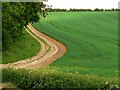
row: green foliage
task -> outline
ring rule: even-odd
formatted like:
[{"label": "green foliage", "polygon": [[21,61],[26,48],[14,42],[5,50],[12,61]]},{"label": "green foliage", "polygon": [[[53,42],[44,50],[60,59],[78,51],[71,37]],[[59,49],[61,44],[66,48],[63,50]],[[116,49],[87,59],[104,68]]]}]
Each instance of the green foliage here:
[{"label": "green foliage", "polygon": [[47,8],[46,10],[49,12],[67,12],[67,9],[57,9]]},{"label": "green foliage", "polygon": [[88,9],[82,9],[70,8],[69,10],[65,9],[61,9],[57,8],[59,9],[47,8],[46,11],[51,12],[75,12],[88,11],[119,11],[119,9],[111,8],[113,9],[103,9],[95,8],[94,10]]},{"label": "green foliage", "polygon": [[17,40],[21,39],[21,38],[23,34],[25,24],[26,25],[31,22],[37,22],[39,19],[38,13],[42,13],[44,12],[40,9],[43,8],[44,8],[44,4],[41,2],[3,2],[2,5],[2,24],[3,40],[3,50],[7,50],[10,49],[10,45],[17,41]]},{"label": "green foliage", "polygon": [[115,12],[110,11],[110,12],[63,12],[57,12],[49,13],[47,19],[40,20],[40,21],[34,24],[33,24],[37,29],[46,34],[61,42],[65,44],[67,48],[67,51],[65,55],[61,58],[52,63],[50,66],[54,66],[60,68],[62,71],[67,72],[77,72],[85,75],[88,74],[97,75],[101,77],[101,76],[108,77],[118,77],[118,25],[118,12],[113,11]]},{"label": "green foliage", "polygon": [[17,62],[15,61],[23,60],[27,58],[29,58],[35,55],[39,52],[40,48],[40,43],[39,45],[38,41],[35,40],[32,36],[28,34],[26,30],[24,30],[23,34],[22,39],[16,42],[12,45],[10,45],[10,47],[9,51],[4,51],[2,55],[3,57],[2,58],[2,62],[1,63],[5,64],[10,63]]},{"label": "green foliage", "polygon": [[68,11],[72,12],[76,12],[85,11],[93,11],[90,9],[75,9],[73,8],[72,10],[72,8]]},{"label": "green foliage", "polygon": [[10,82],[14,84],[19,88],[25,88],[29,89],[36,88],[111,88],[115,87],[114,88],[118,87],[117,84],[117,79],[102,78],[101,76],[101,78],[96,76],[90,75],[83,75],[76,73],[67,73],[61,72],[55,68],[48,68],[50,67],[39,70],[33,70],[27,69],[29,70],[23,69],[4,69],[2,70],[3,78],[3,82]]},{"label": "green foliage", "polygon": [[95,8],[94,11],[104,11],[104,9]]}]

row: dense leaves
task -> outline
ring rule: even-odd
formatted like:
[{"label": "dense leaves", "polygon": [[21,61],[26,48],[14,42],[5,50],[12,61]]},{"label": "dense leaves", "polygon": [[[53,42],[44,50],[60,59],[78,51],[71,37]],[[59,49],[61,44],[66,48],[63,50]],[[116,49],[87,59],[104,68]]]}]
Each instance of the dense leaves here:
[{"label": "dense leaves", "polygon": [[15,3],[11,2],[6,2],[2,3],[2,31],[3,35],[2,33],[3,39],[3,50],[8,50],[11,44],[12,44],[18,40],[20,40],[21,39],[23,34],[24,26],[31,22],[36,22],[38,21],[40,17],[39,18],[39,13],[43,14],[45,12],[40,9],[45,7],[45,5],[41,2],[13,2]]}]

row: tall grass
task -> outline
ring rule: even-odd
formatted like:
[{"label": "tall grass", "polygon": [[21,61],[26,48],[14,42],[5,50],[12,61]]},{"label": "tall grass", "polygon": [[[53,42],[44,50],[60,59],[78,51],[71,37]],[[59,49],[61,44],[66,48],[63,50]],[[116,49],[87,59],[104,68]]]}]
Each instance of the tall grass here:
[{"label": "tall grass", "polygon": [[22,40],[17,41],[17,42],[10,46],[10,50],[9,51],[5,51],[1,54],[3,54],[2,58],[2,62],[3,64],[17,62],[15,61],[23,60],[27,58],[29,58],[35,55],[39,52],[40,48],[40,44],[30,35],[28,34],[26,30],[24,30],[24,34]]}]

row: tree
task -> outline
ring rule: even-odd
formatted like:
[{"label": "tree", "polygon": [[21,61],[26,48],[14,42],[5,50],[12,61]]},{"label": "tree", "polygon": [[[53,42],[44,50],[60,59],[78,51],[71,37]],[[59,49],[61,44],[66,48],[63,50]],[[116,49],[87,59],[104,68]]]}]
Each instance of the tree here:
[{"label": "tree", "polygon": [[43,15],[43,12],[45,17],[45,12],[41,10],[43,9],[40,8],[45,8],[45,5],[41,2],[3,2],[2,5],[2,29],[3,47],[2,45],[3,50],[8,50],[10,45],[12,44],[22,37],[24,28],[24,26],[31,22],[36,22],[38,21],[40,17],[39,18],[39,13]]}]

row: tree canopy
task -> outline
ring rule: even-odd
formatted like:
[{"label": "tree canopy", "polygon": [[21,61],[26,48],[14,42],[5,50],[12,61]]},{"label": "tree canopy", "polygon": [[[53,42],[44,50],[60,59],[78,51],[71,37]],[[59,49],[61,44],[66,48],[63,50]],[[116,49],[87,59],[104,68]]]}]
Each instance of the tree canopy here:
[{"label": "tree canopy", "polygon": [[3,50],[5,50],[9,49],[9,46],[21,38],[23,33],[24,27],[26,25],[31,22],[37,22],[39,19],[40,18],[39,13],[43,15],[45,15],[44,13],[46,12],[42,11],[42,8],[45,8],[45,5],[41,2],[3,2],[2,5],[2,36],[3,42],[2,46]]}]

